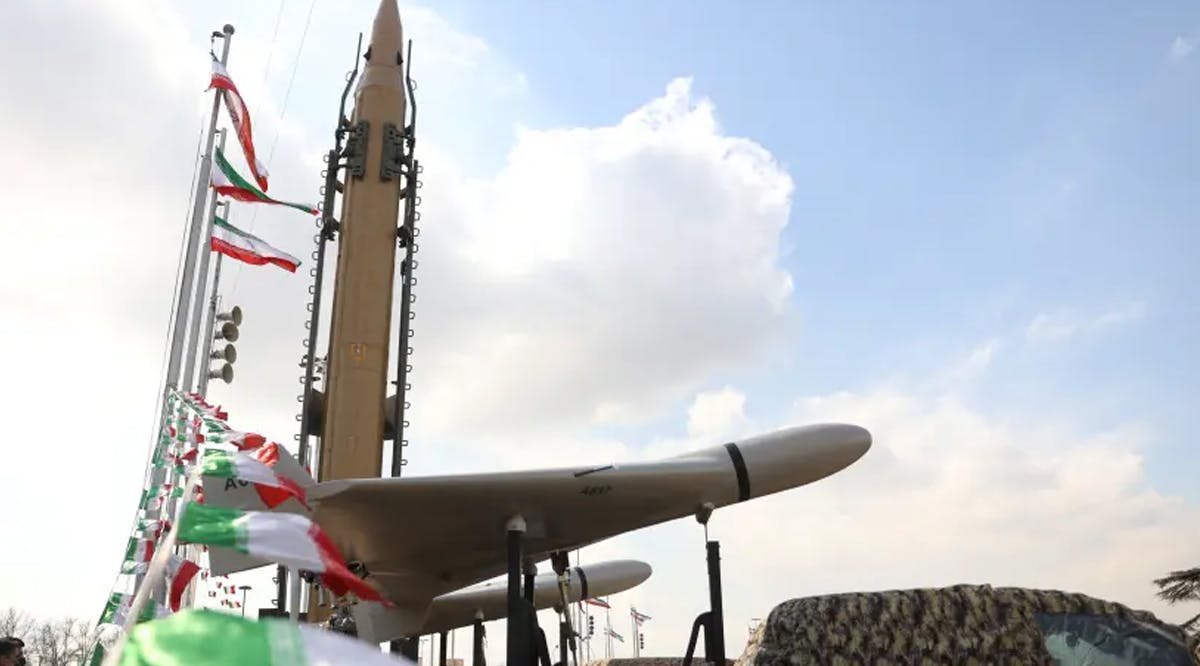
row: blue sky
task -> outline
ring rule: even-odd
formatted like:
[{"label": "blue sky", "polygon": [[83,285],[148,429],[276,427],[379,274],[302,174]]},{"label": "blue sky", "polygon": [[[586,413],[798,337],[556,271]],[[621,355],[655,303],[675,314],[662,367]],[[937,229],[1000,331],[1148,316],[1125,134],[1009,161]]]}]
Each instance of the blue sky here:
[{"label": "blue sky", "polygon": [[1070,308],[1096,313],[1128,303],[1144,303],[1145,316],[1134,326],[1048,348],[1028,345],[1006,350],[978,395],[982,410],[1018,415],[1046,410],[1048,404],[1106,427],[1122,414],[1154,424],[1154,453],[1146,463],[1160,488],[1200,498],[1188,463],[1197,456],[1187,437],[1200,387],[1196,266],[1200,126],[1197,58],[1170,55],[1176,37],[1194,42],[1200,28],[1200,8],[1188,3],[1009,3],[1004,5],[925,3],[667,3],[447,3],[438,9],[520,66],[539,102],[536,123],[585,125],[607,123],[661,88],[664,79],[689,74],[698,93],[714,99],[724,131],[761,141],[795,178],[796,192],[784,243],[803,323],[788,376],[759,378],[764,390],[777,381],[812,392],[854,386],[897,371],[919,372],[929,357],[1019,330],[1040,313]]},{"label": "blue sky", "polygon": [[[1071,588],[1176,616],[1188,611],[1156,602],[1147,580],[1200,559],[1200,544],[1177,536],[1200,520],[1191,427],[1198,409],[1197,211],[1200,7],[1183,3],[963,3],[447,2],[401,5],[420,88],[419,155],[426,165],[414,361],[412,474],[582,463],[664,455],[797,421],[844,420],[870,427],[876,444],[861,463],[817,485],[729,510],[712,524],[728,559],[730,641],[787,594],[976,582]],[[45,514],[25,535],[47,549],[17,552],[0,585],[12,602],[39,614],[91,616],[110,588],[145,457],[162,344],[197,125],[207,109],[207,34],[227,21],[236,25],[230,70],[250,106],[259,147],[274,145],[271,195],[313,201],[355,33],[368,30],[376,1],[63,2],[0,4],[0,139],[28,160],[0,169],[14,192],[3,262],[14,276],[0,291],[0,327],[25,332],[27,346],[8,370],[23,381],[12,441],[46,442],[45,425],[63,417],[62,382],[46,366],[108,381],[88,404],[106,425],[85,442],[63,440],[73,465],[53,470],[62,488],[99,486],[76,533],[77,507],[46,491],[44,447],[14,447],[0,472],[0,505],[42,498]],[[230,267],[221,293],[246,311],[235,383],[212,389],[237,426],[290,443],[306,273]],[[650,648],[671,654],[702,600],[694,525],[681,520],[585,549],[585,561],[631,556],[653,563],[655,576],[621,598],[656,616]],[[293,212],[236,206],[230,220],[304,258],[312,229]],[[766,306],[786,272],[794,286],[781,312]],[[268,575],[256,572],[251,604],[269,603]],[[114,555],[78,563],[78,540]],[[63,185],[63,154],[73,154],[77,177]],[[61,48],[46,52],[40,35],[58,31]],[[650,132],[641,121],[653,111],[668,119]],[[297,51],[310,5],[314,10],[303,52]],[[39,70],[23,65],[34,51],[44,58]]]}]

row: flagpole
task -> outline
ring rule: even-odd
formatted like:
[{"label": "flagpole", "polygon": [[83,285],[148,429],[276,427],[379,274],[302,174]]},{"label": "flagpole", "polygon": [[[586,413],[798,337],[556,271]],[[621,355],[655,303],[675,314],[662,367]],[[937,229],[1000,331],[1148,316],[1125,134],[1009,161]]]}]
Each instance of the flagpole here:
[{"label": "flagpole", "polygon": [[[182,385],[186,391],[193,387],[197,362],[197,351],[206,355],[201,361],[201,373],[207,377],[207,357],[210,342],[199,340],[199,334],[206,304],[205,299],[207,289],[209,262],[212,253],[209,246],[212,233],[213,221],[218,203],[216,194],[214,192],[209,203],[208,213],[203,223],[204,230],[199,238],[203,243],[199,248],[199,263],[195,280],[195,293],[190,321],[191,329],[189,336],[191,346],[187,353],[187,360]],[[219,136],[218,142],[219,150],[224,151],[226,137],[226,129],[217,130]],[[216,293],[215,283],[212,294]],[[203,381],[206,390],[207,381]]]},{"label": "flagpole", "polygon": [[[183,359],[186,328],[189,313],[197,250],[210,183],[213,147],[221,97],[218,91],[214,91],[214,95],[205,148],[197,178],[192,217],[188,229],[188,246],[185,253],[184,266],[180,277],[177,307],[171,340],[171,348],[166,381],[167,385],[181,388],[179,383],[180,366]],[[214,32],[212,36],[224,38],[220,61],[223,66],[228,62],[231,39],[234,29],[232,25],[226,23],[220,33]]]},{"label": "flagpole", "polygon": [[638,629],[636,617],[633,614],[633,609],[631,606],[631,612],[630,616],[631,624],[631,640],[633,644],[633,655],[635,659],[640,656],[640,652],[638,638]]},{"label": "flagpole", "polygon": [[[213,283],[209,301],[206,330],[201,355],[202,362],[207,363],[210,357],[214,339],[213,334],[219,302],[219,284],[223,257],[222,253],[217,253],[214,266]],[[208,372],[202,368],[198,376],[198,393],[205,398],[209,379]],[[216,204],[223,207],[224,216],[228,221],[230,205],[228,201]]]}]

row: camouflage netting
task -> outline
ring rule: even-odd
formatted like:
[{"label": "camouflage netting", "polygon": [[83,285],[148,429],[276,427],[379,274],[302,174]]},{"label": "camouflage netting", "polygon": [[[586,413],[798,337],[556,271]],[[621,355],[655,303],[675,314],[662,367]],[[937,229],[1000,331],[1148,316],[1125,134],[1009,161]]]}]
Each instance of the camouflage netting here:
[{"label": "camouflage netting", "polygon": [[[975,664],[1058,665],[1047,647],[1048,633],[1066,650],[1078,649],[1081,634],[1084,648],[1127,635],[1129,628],[1182,654],[1176,644],[1188,643],[1180,629],[1162,622],[1150,614],[1076,593],[964,585],[945,588],[829,595],[790,600],[775,607],[753,636],[736,666],[773,666],[777,664],[817,664],[833,666],[856,664],[886,665],[927,664]],[[1104,616],[1104,621],[1123,628],[1115,632],[1104,626],[1089,636],[1096,623],[1085,621],[1087,616]],[[1185,658],[1152,663],[1172,664],[1187,663]],[[1132,649],[1147,650],[1143,640]],[[1056,625],[1048,632],[1043,627],[1047,621]]]},{"label": "camouflage netting", "polygon": [[[586,666],[682,666],[683,658],[658,658],[644,657],[642,658],[617,658],[588,661]],[[703,659],[703,654],[696,656],[692,661],[693,666],[705,666],[711,663]],[[726,660],[727,666],[733,666],[734,662],[731,658]]]}]

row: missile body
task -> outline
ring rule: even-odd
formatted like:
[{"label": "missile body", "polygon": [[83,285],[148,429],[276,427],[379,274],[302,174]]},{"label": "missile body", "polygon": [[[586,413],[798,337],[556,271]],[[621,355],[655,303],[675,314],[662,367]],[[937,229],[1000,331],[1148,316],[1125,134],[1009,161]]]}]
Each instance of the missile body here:
[{"label": "missile body", "polygon": [[[359,637],[370,642],[382,642],[402,636],[428,635],[471,625],[478,612],[486,622],[507,617],[507,584],[505,580],[495,580],[439,596],[433,599],[424,614],[401,610],[390,611],[373,604],[358,604],[352,608],[358,627]],[[644,582],[653,573],[650,564],[635,560],[615,560],[568,569],[567,602],[572,603],[588,598],[602,597],[626,591]],[[539,611],[559,605],[560,595],[556,575],[552,572],[538,574],[534,580],[534,605]]]},{"label": "missile body", "polygon": [[[401,167],[406,105],[401,53],[402,29],[396,0],[382,0],[374,20],[363,73],[356,89],[348,139],[331,320],[318,468],[320,480],[379,477],[382,465],[384,403],[387,375],[398,219],[403,182]],[[309,603],[309,621],[322,621],[328,614],[328,608],[321,605],[319,595],[312,594]]]},{"label": "missile body", "polygon": [[403,181],[398,169],[406,106],[401,58],[402,28],[395,0],[383,0],[374,20],[364,71],[355,93],[345,183],[331,320],[328,372],[318,479],[325,480],[377,477],[381,471],[384,405],[387,375],[398,218]]}]

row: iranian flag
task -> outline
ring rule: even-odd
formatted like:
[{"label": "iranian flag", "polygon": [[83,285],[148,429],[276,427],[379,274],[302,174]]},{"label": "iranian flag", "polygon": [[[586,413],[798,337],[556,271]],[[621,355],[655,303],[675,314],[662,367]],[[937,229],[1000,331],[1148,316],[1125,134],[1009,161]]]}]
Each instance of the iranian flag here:
[{"label": "iranian flag", "polygon": [[[122,593],[113,593],[110,598],[100,618],[99,624],[112,624],[124,626],[129,616],[134,595]],[[166,616],[168,612],[152,600],[147,600],[136,622],[144,622]]]},{"label": "iranian flag", "polygon": [[273,264],[294,273],[300,262],[296,257],[276,248],[259,238],[233,226],[220,217],[214,217],[214,225],[210,243],[211,250],[240,261],[253,265]]},{"label": "iranian flag", "polygon": [[206,450],[200,463],[200,475],[239,480],[249,482],[254,486],[256,492],[267,508],[273,508],[294,497],[308,509],[305,490],[296,481],[278,473],[273,468],[274,463],[278,461],[277,443],[272,443],[257,450],[254,455],[213,449]]},{"label": "iranian flag", "polygon": [[266,167],[257,157],[252,135],[250,115],[241,95],[225,67],[214,56],[212,62],[212,71],[209,89],[218,88],[223,98],[224,105],[229,113],[247,162],[258,185],[264,191],[268,190],[267,171]]},{"label": "iranian flag", "polygon": [[[168,560],[166,575],[169,585],[169,605],[172,611],[178,611],[182,601],[182,597],[187,587],[199,571],[199,566],[193,562],[173,553]],[[149,566],[149,562],[124,562],[120,573],[130,575],[143,575],[147,573]]]},{"label": "iranian flag", "polygon": [[257,666],[332,666],[342,664],[369,666],[413,666],[413,661],[381,652],[378,645],[304,623],[295,624],[283,619],[252,620],[213,610],[195,609],[181,612],[168,618],[140,625],[131,630],[115,662],[126,666],[174,666],[180,664],[203,666],[242,664]]},{"label": "iranian flag", "polygon": [[177,555],[172,554],[167,566],[167,578],[169,582],[169,593],[168,598],[170,609],[175,612],[179,610],[184,592],[199,571],[199,567],[196,563]]},{"label": "iranian flag", "polygon": [[320,213],[317,209],[309,205],[282,201],[271,198],[237,173],[229,163],[218,146],[214,151],[215,161],[218,168],[212,171],[211,180],[211,185],[218,194],[240,201],[255,203],[268,203],[291,207],[306,212],[315,216]]},{"label": "iranian flag", "polygon": [[220,443],[233,445],[239,451],[246,451],[256,449],[262,446],[266,443],[266,437],[255,433],[240,432],[230,430],[209,435],[207,441],[214,443]]},{"label": "iranian flag", "polygon": [[584,599],[584,603],[595,606],[607,609],[612,608],[606,598],[588,598],[588,599]]},{"label": "iranian flag", "polygon": [[178,527],[177,538],[182,542],[234,549],[246,555],[318,574],[323,584],[338,597],[352,591],[359,599],[379,602],[391,606],[373,587],[350,572],[343,557],[326,534],[307,517],[294,514],[263,512],[250,512],[190,503],[185,508]]},{"label": "iranian flag", "polygon": [[126,553],[124,558],[126,562],[148,562],[152,559],[154,552],[154,540],[131,538],[128,543]]}]

